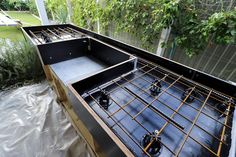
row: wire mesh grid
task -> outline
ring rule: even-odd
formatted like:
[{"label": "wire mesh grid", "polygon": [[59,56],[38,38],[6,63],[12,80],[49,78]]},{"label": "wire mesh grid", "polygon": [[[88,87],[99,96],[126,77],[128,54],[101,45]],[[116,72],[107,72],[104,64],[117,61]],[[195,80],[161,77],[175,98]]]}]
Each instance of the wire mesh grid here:
[{"label": "wire mesh grid", "polygon": [[[104,111],[102,116],[105,121],[109,119],[113,123],[106,123],[112,128],[118,127],[145,155],[152,156],[152,151],[154,143],[159,143],[165,150],[161,151],[167,154],[169,153],[173,156],[185,156],[187,151],[183,149],[187,145],[196,144],[201,147],[200,150],[204,149],[204,153],[211,156],[222,156],[222,147],[229,149],[229,143],[226,139],[226,135],[231,131],[232,112],[234,109],[233,99],[214,90],[206,88],[201,85],[194,82],[154,64],[139,58],[137,70],[125,75],[110,81],[108,85],[102,85],[88,92],[83,96],[90,106],[96,106],[100,109],[94,109],[101,114],[100,110]],[[100,95],[99,92],[106,90],[109,98],[109,107],[104,109],[99,99]],[[142,142],[143,138],[139,135],[152,135],[154,131],[154,127],[150,127],[154,123],[161,123],[156,128],[155,136],[151,138],[145,146]],[[176,143],[172,141],[173,143],[163,136],[170,136],[174,139],[178,139]],[[155,96],[151,91],[155,86],[159,91]],[[212,127],[218,131],[213,131],[209,128],[209,124],[214,126]],[[170,128],[176,132],[168,135]],[[130,130],[130,125],[134,125],[136,129]],[[146,116],[152,117],[148,119],[142,118]],[[163,86],[157,86],[158,81]],[[220,107],[214,104],[221,104]],[[188,112],[193,115],[188,116]],[[135,155],[140,155],[137,151]],[[222,109],[222,103],[225,107]],[[134,131],[139,130],[137,134]],[[201,139],[203,135],[205,139]],[[158,138],[162,136],[162,140]],[[130,119],[124,118],[126,116]],[[123,123],[122,120],[127,122]],[[170,102],[174,100],[174,103]],[[123,133],[117,133],[120,135]]]},{"label": "wire mesh grid", "polygon": [[49,43],[57,41],[62,41],[71,39],[75,39],[83,37],[85,37],[86,36],[82,33],[72,28],[68,27],[63,28],[57,27],[53,28],[49,28],[43,29],[39,31],[33,31],[29,30],[29,32],[35,42],[35,43],[40,44]]},{"label": "wire mesh grid", "polygon": [[198,10],[199,14],[201,18],[206,19],[211,15],[216,12],[226,11],[233,10],[236,6],[236,1],[234,0],[199,0],[195,1],[195,6]]}]

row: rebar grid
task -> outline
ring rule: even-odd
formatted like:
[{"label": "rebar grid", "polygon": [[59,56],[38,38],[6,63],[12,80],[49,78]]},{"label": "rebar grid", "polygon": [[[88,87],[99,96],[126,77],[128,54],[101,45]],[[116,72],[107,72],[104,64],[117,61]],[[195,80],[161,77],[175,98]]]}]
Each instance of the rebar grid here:
[{"label": "rebar grid", "polygon": [[[145,72],[140,75],[137,76],[130,80],[131,81],[133,81],[139,78],[140,78],[149,72],[150,72],[156,68],[157,67],[154,67]],[[128,73],[127,74],[127,75],[132,74],[134,74],[136,71],[141,70],[148,66],[148,64],[147,64],[143,66],[139,68],[138,68],[135,70]],[[91,91],[96,92],[94,91],[98,90],[102,88],[106,88],[104,87],[106,86],[102,85],[98,87]],[[118,89],[120,88],[118,86],[116,87],[107,93],[109,94],[113,92]],[[121,79],[122,76],[119,77],[113,80],[114,81]],[[129,83],[130,82],[126,82],[125,84],[124,82],[124,85]]]},{"label": "rebar grid", "polygon": [[[145,102],[144,103],[141,99],[140,101],[140,98],[135,95],[128,90],[126,89],[128,88],[126,88],[114,81],[115,85],[116,84],[121,88],[127,92],[131,95],[136,99],[138,99],[141,103],[142,104],[145,106],[146,109],[148,107],[152,105],[150,104],[149,104]],[[176,123],[172,121],[168,118],[165,117],[167,116],[165,116],[159,112],[158,112],[152,108],[150,108],[152,111],[167,121],[170,121],[175,127],[180,129],[181,130],[183,129]],[[132,120],[136,119],[135,115]],[[154,102],[153,100],[152,103]]]},{"label": "rebar grid", "polygon": [[[136,78],[135,76],[132,80],[129,81],[133,81],[139,78],[140,78],[149,72],[155,69],[157,67],[154,67],[149,70],[145,72],[140,75],[139,74]],[[148,66],[148,64],[141,67],[142,68],[138,68],[134,71],[140,70]],[[108,92],[108,94],[113,92],[119,88],[120,87],[117,87]],[[112,81],[118,80],[122,77],[119,77],[115,79]],[[98,87],[97,88],[97,89],[102,88],[102,86]],[[130,82],[126,82],[125,84],[124,82],[124,85],[129,83]],[[136,72],[131,72],[128,74],[134,73]]]},{"label": "rebar grid", "polygon": [[[128,114],[132,119],[133,120],[139,124],[142,128],[150,134],[151,132],[147,129],[137,120],[127,111],[125,109],[121,109]],[[176,154],[168,147],[166,147],[168,146],[163,143],[164,142],[158,141],[161,143],[173,154]],[[119,103],[116,101],[111,97],[110,97],[113,102],[118,106],[121,108],[122,108],[121,104],[120,106]],[[147,153],[147,150],[144,149],[144,152]]]},{"label": "rebar grid", "polygon": [[[225,122],[223,123],[227,124],[228,120],[228,116],[230,111],[230,107],[232,106],[228,105],[228,107],[226,111],[227,113],[227,117],[225,118]],[[221,137],[221,141],[225,138],[224,137],[226,128],[225,125],[222,130]],[[222,142],[221,142],[220,142],[217,153],[218,156],[220,156],[222,146]],[[228,101],[231,102],[232,98]]]},{"label": "rebar grid", "polygon": [[183,77],[181,76],[179,76],[178,79],[176,79],[173,83],[170,84],[172,85],[170,85],[161,92],[151,103],[145,105],[148,105],[146,106],[138,113],[134,116],[134,119],[139,115],[146,109],[151,105],[163,94],[177,82],[179,81],[177,80],[179,80]]},{"label": "rebar grid", "polygon": [[[184,134],[189,137],[197,143],[203,147],[214,155],[218,156],[217,155],[217,154],[208,147],[203,144],[191,136],[190,135],[189,131],[187,134],[185,131],[184,131],[174,123],[170,123],[174,126]],[[225,143],[226,142],[222,142],[224,141],[211,134],[204,129],[198,125],[194,123],[193,122],[193,126],[197,126],[198,127],[205,132],[210,135],[214,138],[223,143],[224,145]],[[192,121],[190,120],[181,114],[177,112],[171,108],[167,105],[162,102],[162,104],[166,105],[168,108],[174,111],[174,113],[176,113],[186,119],[190,122]],[[115,83],[120,87],[128,92],[130,92],[126,90],[128,89],[126,89],[119,84],[115,82],[113,83]],[[161,115],[157,113],[160,116],[164,119],[169,123],[170,121]],[[145,106],[145,108],[148,104],[142,102],[142,104],[146,105]],[[149,148],[147,147],[143,149],[146,151]],[[200,116],[201,110],[198,113]],[[154,109],[153,111],[156,113]],[[132,93],[128,93],[131,94],[132,96]],[[159,102],[161,102],[160,100]],[[133,118],[134,120],[134,117]]]},{"label": "rebar grid", "polygon": [[[191,136],[189,135],[188,134],[189,137],[202,146],[215,155],[216,155],[212,150],[203,144],[199,142]],[[204,129],[198,125],[194,123],[195,126],[197,126],[208,134],[215,138],[216,139],[225,144],[224,142],[215,136],[209,133]],[[173,114],[176,113],[180,115],[186,119],[191,122],[191,121],[184,116],[180,114],[176,111],[175,110]],[[185,133],[183,134],[187,135],[187,132],[186,134],[183,130],[182,133]],[[147,147],[143,150],[147,150],[149,148]],[[180,127],[175,127],[177,128],[181,131],[182,130],[178,128]],[[167,122],[168,123],[169,123],[168,119]],[[158,133],[158,136],[160,133],[162,132]],[[150,142],[150,144],[149,147],[151,144]],[[183,103],[184,105],[184,102]]]},{"label": "rebar grid", "polygon": [[[187,78],[183,77],[183,79],[187,81],[187,82],[192,84],[192,85],[204,90],[205,92],[207,89],[208,93],[210,91],[208,87],[206,87],[203,85],[193,81]],[[164,72],[172,73],[171,74],[175,75],[175,77],[179,77],[180,75],[165,68],[160,66],[157,67],[160,69],[160,70],[157,69],[155,70],[161,73],[164,73],[159,70],[165,71]],[[223,93],[218,92],[220,91],[215,91],[214,88],[212,92],[216,94],[220,97],[222,97],[223,100],[225,100],[225,98],[229,99],[232,97]],[[145,65],[147,62],[150,65],[154,66],[158,66],[153,63],[144,59],[140,58],[139,59],[139,63]],[[209,97],[213,99],[214,99],[220,102],[224,103],[224,101],[223,101],[218,98],[214,96]],[[193,87],[191,86],[186,83],[182,81],[180,81],[181,84],[188,87]],[[200,90],[198,90],[198,92],[205,95],[206,96],[208,95]],[[173,80],[177,79],[175,78],[170,76],[171,79]],[[233,105],[230,106],[233,107]]]},{"label": "rebar grid", "polygon": [[[179,113],[168,105],[161,101],[157,99],[157,101],[161,103],[161,104],[165,106],[171,110],[174,111],[173,116],[176,114],[180,115],[183,118],[191,123],[192,121],[190,119],[183,115]],[[214,135],[209,133],[210,132],[208,132],[203,128],[197,124],[194,125],[196,126],[202,130],[209,135],[221,142],[226,145],[227,145],[226,143]],[[195,87],[193,87],[190,92],[190,94],[188,94],[184,100],[180,100],[181,102],[180,106],[178,108],[184,104],[185,104],[187,99],[191,94],[194,91]],[[149,94],[147,95],[154,98],[156,97],[150,94],[146,91],[145,91],[137,85],[136,84],[131,82],[131,84],[132,84],[147,94]],[[161,131],[159,131],[158,135],[161,134]],[[172,94],[169,95],[173,96]],[[128,81],[127,78],[126,80]],[[198,112],[200,112],[199,110]],[[167,94],[167,91],[166,92]],[[172,116],[171,117],[172,119]]]},{"label": "rebar grid", "polygon": [[63,39],[61,37],[51,30],[49,29],[46,30],[48,31],[52,34],[59,39]]},{"label": "rebar grid", "polygon": [[[150,157],[152,156],[148,154],[138,142],[134,139],[133,138],[127,130],[118,123],[120,122],[116,121],[112,116],[111,118],[115,124],[116,125],[123,131],[124,131],[125,134],[139,147],[144,153]],[[87,93],[98,106],[100,106],[99,102],[89,93]],[[108,111],[107,111],[101,107],[102,110],[109,116],[109,115]],[[148,133],[150,133],[149,130]]]},{"label": "rebar grid", "polygon": [[36,40],[35,39],[35,41],[37,44],[36,39],[41,45],[43,43],[41,41],[30,29],[29,32]]},{"label": "rebar grid", "polygon": [[[174,116],[179,110],[186,101],[193,91],[194,91],[195,87],[194,86],[186,97],[181,103],[175,111],[170,117],[171,118],[175,117]],[[163,126],[159,131],[156,136],[156,138],[156,140],[158,136],[162,133],[165,128],[169,123],[170,122],[166,122]],[[155,139],[153,140],[146,146],[144,150],[147,150],[152,144],[155,140]]]},{"label": "rebar grid", "polygon": [[[231,129],[231,126],[228,125],[223,123],[220,121],[211,116],[203,111],[201,111],[201,113],[210,118],[218,123],[219,123],[224,126],[226,126],[226,127]],[[184,103],[193,109],[199,112],[199,109],[191,105],[189,104],[191,103],[186,102]],[[181,99],[172,94],[167,91],[166,92],[167,94],[171,96],[180,101],[182,101]],[[148,80],[145,80],[147,79],[141,77],[140,79],[141,79],[147,82],[152,83]],[[163,82],[170,84],[171,83],[166,82],[168,81],[163,80]],[[221,114],[225,114],[225,115],[227,114],[219,110],[221,112]],[[211,105],[207,103],[205,104],[208,105],[210,108],[211,106]],[[174,88],[179,89],[178,87],[174,86],[173,86]],[[215,110],[218,110],[218,109],[214,107]],[[227,118],[232,118],[228,115],[229,117]],[[182,89],[181,92],[184,92]]]},{"label": "rebar grid", "polygon": [[85,34],[81,32],[76,30],[69,27],[66,27],[66,29],[71,30],[73,32],[75,32],[81,35],[85,35]]},{"label": "rebar grid", "polygon": [[[178,88],[173,85],[177,82],[181,82],[182,76],[179,76],[174,82],[170,83],[168,82],[170,85],[166,88],[161,90],[161,93],[157,97],[155,97],[152,103],[146,103],[139,100],[141,104],[145,106],[139,113],[134,116],[132,116],[129,112],[125,110],[125,107],[131,104],[135,100],[139,98],[132,94],[124,85],[131,84],[142,91],[141,94],[146,93],[150,96],[153,97],[148,91],[151,87],[152,82],[142,77],[147,74],[148,76],[152,70],[156,71],[158,66],[152,65],[155,67],[149,67],[150,63],[144,64],[139,64],[144,66],[140,67],[142,68],[137,68],[137,71],[142,71],[142,73],[136,77],[130,80],[127,79],[123,76],[122,76],[110,81],[117,85],[116,87],[109,92],[109,94],[120,88],[124,90],[128,93],[134,97],[122,106],[110,96],[111,100],[119,107],[117,110],[112,113],[105,111],[109,118],[114,120],[113,116],[122,110],[133,120],[146,131],[149,133],[151,132],[144,127],[136,118],[139,115],[149,106],[155,101],[157,101],[164,105],[173,111],[173,112],[169,120],[154,110],[152,110],[166,121],[166,122],[158,132],[157,137],[161,134],[168,124],[172,124],[174,126],[184,134],[185,138],[183,142],[180,146],[180,148],[177,153],[172,150],[166,145],[160,141],[166,149],[167,148],[174,156],[178,156],[185,144],[188,138],[190,138],[197,143],[203,147],[215,156],[220,156],[221,149],[223,144],[228,145],[224,141],[223,137],[225,133],[226,128],[231,128],[227,123],[228,121],[230,108],[231,106],[229,103],[228,108],[228,112],[226,113],[225,122],[223,123],[210,116],[203,111],[204,106],[211,105],[207,103],[207,99],[211,98],[211,94],[214,92],[212,88],[204,101],[200,109],[195,108],[188,103],[186,101],[193,91],[196,90],[196,86],[199,84],[195,84],[195,86],[191,87],[191,90],[183,101],[167,91],[167,89],[171,87]],[[197,124],[196,123],[201,113],[209,117],[214,120],[223,125],[222,133],[220,138],[219,138],[212,134],[207,131]],[[194,138],[190,134],[195,125],[199,128],[219,142],[219,147],[217,153],[212,150],[208,147]],[[162,93],[166,93],[181,101],[180,105],[175,110],[168,105],[157,99],[162,95]],[[179,115],[191,123],[191,128],[187,133],[179,127],[174,123],[170,121],[177,113]],[[178,112],[183,105],[187,105],[198,111],[196,116],[193,122],[189,119],[183,115]],[[139,78],[145,80],[151,84],[148,88],[144,89],[132,82]],[[151,146],[154,140],[149,143],[147,147],[142,148],[137,141],[135,143],[141,148],[143,152],[149,156],[147,152],[148,148]],[[165,73],[160,73],[165,76],[158,80],[165,82],[166,77],[170,78],[172,76],[169,76],[170,72],[168,71],[168,75]],[[126,82],[122,84],[116,83],[123,78]],[[100,105],[96,99],[90,94],[89,94],[96,103],[96,104]],[[147,67],[151,68],[148,71],[142,70]],[[119,122],[114,121],[115,123],[113,126],[118,124]],[[129,136],[133,142],[136,140]],[[132,72],[133,74],[136,72]],[[150,74],[153,76],[155,75]],[[126,132],[127,134],[127,129]]]},{"label": "rebar grid", "polygon": [[[216,110],[222,114],[226,114],[215,107],[209,104],[210,103],[205,104],[209,107],[214,109],[215,110]],[[191,86],[180,80],[179,83],[181,83],[183,85],[191,88]],[[176,86],[173,86],[173,87],[182,92],[184,92],[184,90]],[[212,98],[220,102],[220,103],[224,103],[224,101],[217,99],[219,98],[211,97]],[[197,100],[198,100],[198,101],[203,103],[203,101],[197,97],[193,96],[192,97]],[[199,86],[197,87],[203,88],[202,86],[196,83],[195,84],[193,83],[192,82],[193,86]],[[166,74],[163,72],[162,72],[156,68],[154,71],[156,71],[162,74]],[[173,80],[177,79],[175,78],[170,75],[169,74],[169,78]],[[155,78],[157,77],[153,75],[154,74],[148,73],[147,74],[149,75]],[[149,65],[152,64],[151,65],[156,67],[156,65],[153,65],[153,63],[149,63]],[[173,73],[171,74],[175,74],[177,77],[180,75]],[[140,64],[145,65],[146,65],[146,64],[139,62]],[[165,83],[170,84],[169,82],[165,81],[164,81]],[[183,79],[186,79],[188,82],[188,80],[191,81],[188,79],[187,79],[183,77]],[[198,92],[202,93],[202,91],[198,90]],[[144,72],[146,71],[142,70],[140,71]],[[234,107],[232,104],[231,107]],[[150,65],[149,68],[151,68]],[[229,117],[232,118],[232,116]],[[226,97],[228,96],[223,96]],[[145,62],[147,62],[146,60]],[[214,90],[213,91],[214,93]]]},{"label": "rebar grid", "polygon": [[[117,113],[122,109],[123,109],[130,104],[135,100],[137,99],[135,98],[134,98],[128,102],[120,108],[111,114],[110,114],[108,118],[111,116],[112,116]],[[147,89],[143,90],[144,91],[140,93],[140,95],[148,91],[148,89],[149,91],[151,87],[150,85]],[[127,83],[132,83],[130,82],[136,79],[139,79],[136,77],[135,79],[129,80],[128,79]],[[165,75],[162,79],[159,80],[163,81],[168,75]],[[138,77],[140,78],[142,77]]]},{"label": "rebar grid", "polygon": [[[229,115],[230,111],[230,108],[234,105],[231,105],[231,103],[227,103],[228,106],[226,111],[228,112],[223,112],[214,107],[207,103],[207,101],[202,101],[196,97],[192,96],[195,98],[201,101],[205,105],[207,105],[213,108],[219,112],[220,112],[226,116],[225,118],[225,122],[223,123],[210,116],[206,113],[202,111],[202,109],[199,110],[196,108],[190,105],[189,103],[185,102],[186,104],[195,109],[198,110],[199,113],[199,114],[202,113],[212,119],[223,125],[222,133],[220,139],[217,137],[213,135],[212,135],[199,126],[200,125],[194,124],[194,125],[198,127],[208,134],[215,138],[216,139],[220,142],[219,147],[217,151],[217,154],[211,150],[209,149],[210,152],[216,156],[220,156],[221,149],[222,145],[223,144],[228,145],[222,140],[224,140],[224,136],[226,128],[227,127],[231,129],[232,128],[228,125],[227,124],[229,118],[233,118]],[[222,102],[225,103],[225,102],[215,97],[211,96],[210,95],[212,94],[208,94],[207,97],[209,96],[209,97]],[[153,76],[151,77],[158,78],[152,74],[148,73],[146,74]],[[151,82],[147,80],[142,77],[140,78],[142,79],[150,83],[152,83]],[[177,89],[180,90],[184,91],[176,86],[173,86]],[[167,92],[165,92],[172,96],[176,98],[175,96]],[[211,93],[215,91],[212,88],[210,91]],[[169,84],[171,84],[170,83],[164,80],[163,81],[165,82]],[[230,98],[229,101],[231,102],[232,98]],[[187,84],[184,85],[188,85],[186,86],[191,87]],[[154,70],[158,71],[157,68]],[[166,74],[164,73],[160,72],[163,74]],[[169,77],[170,78],[171,78],[170,74]],[[181,82],[181,81],[182,80],[178,81]],[[189,137],[191,136],[189,135],[188,135]],[[150,61],[149,64],[150,66]],[[155,66],[157,65],[152,65]],[[150,144],[149,147],[151,144],[150,142]],[[182,83],[184,83],[183,81]],[[196,83],[195,85],[197,85]]]},{"label": "rebar grid", "polygon": [[[200,111],[202,111],[205,105],[211,94],[213,90],[210,90],[210,91],[201,108],[200,109],[200,110],[194,120],[189,131],[185,137],[184,140],[180,146],[180,148],[176,154],[176,156],[179,156],[180,153],[183,148],[183,147],[186,142],[188,138],[189,136],[190,138],[190,134],[192,130],[194,127],[194,126],[198,119],[201,113]],[[217,156],[218,156],[215,152],[210,149],[208,149],[211,153]]]},{"label": "rebar grid", "polygon": [[59,30],[66,34],[72,36],[70,37],[75,37],[75,35],[71,33],[66,30],[59,27],[58,28]]},{"label": "rebar grid", "polygon": [[[54,41],[70,39],[73,39],[77,37],[81,37],[85,36],[84,34],[76,30],[69,27],[64,28],[56,27],[54,28],[52,28],[48,29],[50,28],[43,29],[39,31],[34,31],[34,32],[30,30],[29,31],[30,34],[35,38],[35,42],[41,44],[43,44],[44,41],[42,40],[41,42],[41,37],[37,36],[39,35],[43,32],[44,33],[52,40],[52,42]],[[58,35],[59,34],[61,35]]]},{"label": "rebar grid", "polygon": [[[158,66],[150,67],[150,70],[146,71],[143,70],[144,68],[149,66],[151,64],[147,63],[145,65],[141,63],[143,66],[141,68],[137,68],[137,71],[141,71],[144,73],[140,75],[139,76],[134,78],[135,79],[130,80],[127,82],[125,83],[130,83],[130,82],[135,80],[139,78],[144,80],[145,81],[151,83],[149,84],[153,83],[149,81],[142,77],[143,76],[146,74],[151,76],[155,78],[156,79],[160,79],[158,78],[150,73],[150,72],[154,70],[155,72],[157,67]],[[202,112],[203,114],[208,117],[214,120],[222,125],[226,126],[226,127],[231,129],[231,126],[230,126],[219,121],[213,117],[209,115],[203,111]],[[226,113],[221,111],[215,107],[208,103],[206,103],[207,106],[214,109],[215,110],[221,113],[222,114],[226,115]],[[172,94],[167,91],[164,92],[171,96],[177,99],[178,100],[182,101],[181,99]],[[199,109],[194,107],[187,102],[185,102],[187,105],[197,111],[199,111]],[[184,92],[185,91],[180,88],[174,85],[173,86],[174,88],[182,92]],[[159,71],[162,75],[167,76],[170,78],[172,78],[172,77],[165,73]],[[200,99],[196,97],[192,96],[193,97],[199,101],[203,103],[204,102]],[[161,79],[161,81],[166,82],[164,83],[171,84],[168,82],[164,80],[166,79]],[[228,118],[232,119],[233,117],[229,115],[228,114]],[[130,104],[128,103],[123,107],[125,107]],[[131,102],[135,100],[135,99],[131,101]],[[181,82],[181,80],[178,81]],[[156,86],[155,83],[154,86]],[[123,77],[118,77],[121,78]],[[188,87],[190,87],[189,85]],[[115,88],[114,90],[116,90]],[[112,90],[111,92],[113,92]]]}]

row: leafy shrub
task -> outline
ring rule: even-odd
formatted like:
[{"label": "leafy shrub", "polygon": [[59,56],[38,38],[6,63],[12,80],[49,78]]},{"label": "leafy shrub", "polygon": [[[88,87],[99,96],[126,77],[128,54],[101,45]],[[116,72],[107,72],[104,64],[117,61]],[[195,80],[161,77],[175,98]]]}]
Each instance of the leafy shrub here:
[{"label": "leafy shrub", "polygon": [[41,80],[43,77],[43,73],[41,65],[36,52],[32,47],[32,46],[25,42],[21,42],[17,43],[6,43],[0,54],[0,89],[3,89],[10,86],[15,85],[21,85],[28,81],[32,82]]},{"label": "leafy shrub", "polygon": [[98,13],[99,5],[97,5],[95,0],[72,0],[73,12],[72,21],[77,24],[81,27],[88,28],[86,29],[94,30],[94,24],[95,26],[97,19],[98,21]]},{"label": "leafy shrub", "polygon": [[15,11],[13,10],[20,11],[29,11],[33,14],[38,15],[37,6],[36,8],[35,0],[24,0],[26,1],[20,0],[4,0],[0,1],[0,8],[7,11]]},{"label": "leafy shrub", "polygon": [[0,8],[4,10],[14,10],[14,4],[10,4],[8,0],[2,0],[0,3]]},{"label": "leafy shrub", "polygon": [[58,9],[55,11],[55,17],[57,21],[61,24],[64,24],[68,22],[68,15],[67,10],[63,5],[59,5]]},{"label": "leafy shrub", "polygon": [[66,1],[64,0],[46,0],[45,3],[46,9],[48,16],[50,19],[58,21],[60,23],[66,23],[68,20],[68,15]]},{"label": "leafy shrub", "polygon": [[[99,18],[100,26],[107,29],[109,25],[115,25],[117,31],[123,31],[131,33],[140,38],[144,45],[143,45],[147,50],[154,41],[160,37],[159,35],[163,28],[171,28],[171,31],[174,36],[173,40],[161,45],[168,47],[174,43],[183,49],[188,56],[192,56],[204,50],[208,44],[208,43],[213,42],[217,44],[236,44],[236,9],[224,10],[222,9],[216,13],[206,10],[210,13],[203,18],[202,15],[203,10],[197,7],[197,4],[203,2],[199,0],[195,1],[191,0],[102,0],[102,3],[96,3],[96,0],[72,0],[73,6],[73,15],[72,19],[74,23],[82,27],[93,30],[93,27]],[[211,3],[211,0],[205,1]]]},{"label": "leafy shrub", "polygon": [[[5,10],[18,10],[23,11],[21,10],[26,11],[27,11],[29,10],[28,1],[16,0],[3,0],[0,4],[0,8],[1,8]],[[32,0],[28,0],[30,1]]]},{"label": "leafy shrub", "polygon": [[29,0],[27,3],[30,13],[35,14],[33,15],[38,15],[38,11],[36,5],[35,0]]}]

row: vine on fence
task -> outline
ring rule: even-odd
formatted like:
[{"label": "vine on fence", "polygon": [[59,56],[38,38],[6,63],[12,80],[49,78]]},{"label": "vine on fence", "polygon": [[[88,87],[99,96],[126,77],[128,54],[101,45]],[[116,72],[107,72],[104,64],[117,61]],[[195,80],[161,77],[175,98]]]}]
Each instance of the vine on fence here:
[{"label": "vine on fence", "polygon": [[[163,28],[171,28],[174,38],[167,43],[163,43],[162,45],[167,47],[175,43],[185,51],[187,55],[192,56],[202,51],[209,43],[224,44],[236,44],[236,8],[226,11],[222,10],[211,15],[207,14],[206,18],[201,17],[203,11],[195,4],[201,4],[200,0],[195,1],[191,0],[99,0],[99,4],[94,0],[70,0],[72,5],[73,11],[72,21],[76,24],[80,26],[91,30],[95,30],[96,23],[99,18],[101,29],[106,31],[110,25],[114,25],[117,32],[122,31],[132,33],[142,41],[144,47],[149,51],[151,46],[159,37],[159,35]],[[46,0],[47,11],[52,19],[62,23],[66,23],[68,19],[67,9],[65,0]],[[21,9],[23,8],[35,12],[35,5],[32,0],[26,0],[24,3],[19,0],[13,0],[9,1],[4,1],[0,4],[4,9]]]},{"label": "vine on fence", "polygon": [[72,18],[73,22],[77,24],[82,27],[92,30],[94,30],[94,26],[97,20],[99,13],[98,15],[98,11],[100,7],[101,6],[97,5],[95,0],[72,0],[72,5],[74,9],[73,10],[73,16]]},{"label": "vine on fence", "polygon": [[[72,19],[74,23],[80,26],[91,30],[95,30],[95,26],[98,19],[103,30],[107,29],[109,25],[115,25],[117,31],[123,31],[131,33],[140,38],[147,49],[152,45],[155,40],[159,38],[159,35],[162,29],[167,28],[171,28],[172,32],[175,36],[170,43],[174,42],[185,51],[187,55],[192,56],[199,53],[207,46],[209,42],[213,42],[217,44],[227,44],[236,43],[236,9],[228,11],[223,11],[209,15],[204,20],[201,16],[201,10],[196,5],[197,1],[189,0],[115,0],[100,0],[99,4],[94,0],[71,0],[73,8],[73,15]],[[163,43],[163,46],[169,46],[168,43]]]}]

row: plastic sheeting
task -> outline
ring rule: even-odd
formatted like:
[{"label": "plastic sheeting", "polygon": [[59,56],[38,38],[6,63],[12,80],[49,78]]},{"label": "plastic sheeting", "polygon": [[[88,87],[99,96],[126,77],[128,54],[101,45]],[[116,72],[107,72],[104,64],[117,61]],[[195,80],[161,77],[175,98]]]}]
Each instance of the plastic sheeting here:
[{"label": "plastic sheeting", "polygon": [[56,97],[54,93],[46,82],[45,83],[26,86],[10,91],[0,93],[0,157],[71,157],[93,157],[93,154],[82,137],[78,135],[66,117],[61,107],[57,103],[55,99]]}]

